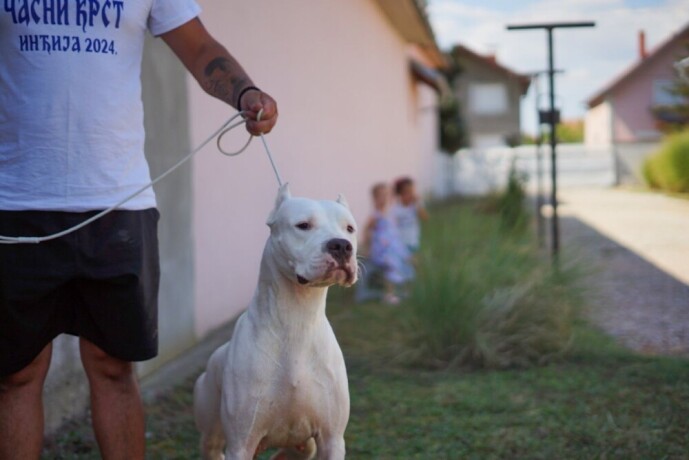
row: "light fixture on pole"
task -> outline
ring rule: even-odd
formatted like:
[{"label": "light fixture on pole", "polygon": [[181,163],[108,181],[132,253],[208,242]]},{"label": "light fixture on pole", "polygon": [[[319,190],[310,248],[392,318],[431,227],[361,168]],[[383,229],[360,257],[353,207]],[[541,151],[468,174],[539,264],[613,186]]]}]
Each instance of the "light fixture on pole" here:
[{"label": "light fixture on pole", "polygon": [[506,30],[521,30],[544,29],[547,33],[548,63],[549,89],[550,110],[547,119],[550,129],[551,161],[551,179],[552,183],[551,194],[552,217],[551,220],[551,250],[553,261],[557,262],[559,251],[559,224],[557,194],[557,155],[556,148],[557,144],[556,127],[559,121],[555,109],[554,63],[553,48],[553,31],[557,28],[571,28],[594,27],[596,23],[588,21],[586,22],[572,22],[540,23],[520,25],[508,25]]}]

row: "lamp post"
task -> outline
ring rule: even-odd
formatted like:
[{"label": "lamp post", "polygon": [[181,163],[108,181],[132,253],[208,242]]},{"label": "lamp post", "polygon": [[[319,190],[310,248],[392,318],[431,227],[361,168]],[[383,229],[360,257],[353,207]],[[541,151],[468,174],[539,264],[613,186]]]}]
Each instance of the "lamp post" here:
[{"label": "lamp post", "polygon": [[560,120],[556,120],[554,74],[555,76],[553,49],[553,31],[557,28],[571,28],[594,27],[596,23],[588,21],[586,22],[569,22],[547,23],[540,23],[520,25],[508,25],[506,30],[521,30],[544,29],[547,33],[548,63],[549,96],[550,110],[547,118],[550,126],[551,164],[551,179],[552,183],[551,194],[552,217],[551,220],[551,253],[554,263],[557,263],[559,252],[559,224],[557,194],[557,168],[556,164],[557,158],[556,145],[557,147],[556,126]]},{"label": "lamp post", "polygon": [[[541,115],[540,104],[541,97],[540,84],[540,76],[548,73],[547,69],[529,73],[533,83],[536,114],[537,118],[536,147],[535,151],[536,155],[536,201],[537,233],[538,246],[542,248],[544,246],[545,224],[542,213],[543,199],[543,187],[542,178],[543,174],[542,157],[542,145],[543,133],[540,113]],[[565,71],[559,69],[554,72],[559,75]]]}]

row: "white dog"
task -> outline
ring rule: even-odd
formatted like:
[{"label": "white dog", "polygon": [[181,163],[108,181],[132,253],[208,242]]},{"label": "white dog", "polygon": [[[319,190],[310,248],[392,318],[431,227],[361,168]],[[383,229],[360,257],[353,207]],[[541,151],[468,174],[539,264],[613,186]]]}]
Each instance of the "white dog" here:
[{"label": "white dog", "polygon": [[264,248],[257,288],[248,309],[237,321],[231,341],[217,349],[210,358],[205,372],[198,378],[194,390],[194,409],[197,426],[202,435],[201,448],[204,459],[248,460],[267,448],[282,448],[272,459],[312,459],[317,453],[318,459],[343,459],[345,455],[344,433],[349,417],[349,397],[346,370],[343,356],[325,313],[327,287],[333,284],[351,286],[357,279],[356,244],[356,224],[342,195],[335,201],[318,201],[302,198],[292,198],[286,185],[280,189],[274,209],[269,217],[270,236]]}]

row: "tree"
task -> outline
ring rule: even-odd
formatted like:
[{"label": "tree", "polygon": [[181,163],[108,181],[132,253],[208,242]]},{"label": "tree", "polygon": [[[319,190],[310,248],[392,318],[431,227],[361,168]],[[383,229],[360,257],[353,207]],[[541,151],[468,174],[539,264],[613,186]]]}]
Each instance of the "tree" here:
[{"label": "tree", "polygon": [[450,61],[450,65],[448,69],[443,72],[450,86],[451,90],[441,98],[439,105],[439,116],[440,144],[441,150],[450,155],[455,154],[459,149],[468,145],[468,138],[465,124],[461,115],[461,107],[459,99],[454,91],[456,79],[461,72],[461,68],[451,54],[447,57]]},{"label": "tree", "polygon": [[[680,131],[689,127],[689,81],[684,78],[678,76],[666,90],[675,102],[674,104],[658,105],[651,109],[660,129],[665,132],[675,132]],[[689,54],[689,43],[685,45],[685,56],[678,57],[678,61]]]}]

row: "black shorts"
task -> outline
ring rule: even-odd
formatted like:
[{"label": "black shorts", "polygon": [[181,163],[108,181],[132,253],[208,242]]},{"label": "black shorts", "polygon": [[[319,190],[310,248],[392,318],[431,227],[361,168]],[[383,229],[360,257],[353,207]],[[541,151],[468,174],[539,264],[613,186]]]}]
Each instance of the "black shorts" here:
[{"label": "black shorts", "polygon": [[[0,244],[0,376],[10,375],[24,368],[59,334],[65,333],[82,337],[92,342],[112,356],[127,361],[142,361],[156,356],[158,346],[157,305],[159,269],[157,231],[158,211],[152,208],[139,211],[115,211],[71,234],[38,244]],[[51,211],[0,211],[0,236],[43,236],[66,229],[84,221],[97,212],[74,213]]]}]

